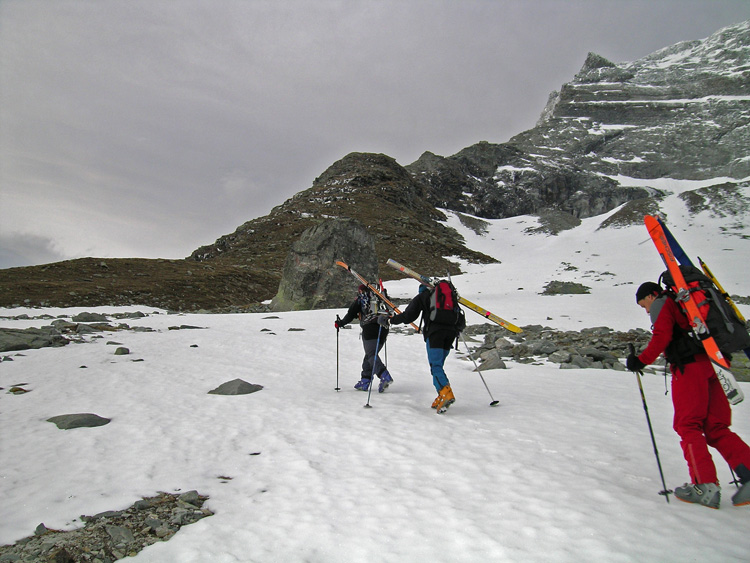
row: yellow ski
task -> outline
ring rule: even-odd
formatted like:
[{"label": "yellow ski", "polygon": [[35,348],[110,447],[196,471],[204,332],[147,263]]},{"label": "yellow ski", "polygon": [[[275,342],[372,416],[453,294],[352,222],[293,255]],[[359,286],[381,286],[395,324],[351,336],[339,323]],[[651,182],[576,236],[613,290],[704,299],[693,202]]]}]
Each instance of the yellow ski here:
[{"label": "yellow ski", "polygon": [[[514,333],[521,333],[522,329],[485,309],[467,300],[459,295],[458,300],[460,304],[473,311],[485,318]],[[387,264],[397,270],[416,279],[418,281],[431,289],[437,280],[420,274],[413,270],[400,264],[392,259],[388,259]]]},{"label": "yellow ski", "polygon": [[737,316],[742,322],[746,322],[746,320],[737,307],[727,292],[723,288],[706,264],[698,256],[698,260],[700,264],[702,269],[706,275],[714,284],[721,294],[724,296],[735,312]]}]

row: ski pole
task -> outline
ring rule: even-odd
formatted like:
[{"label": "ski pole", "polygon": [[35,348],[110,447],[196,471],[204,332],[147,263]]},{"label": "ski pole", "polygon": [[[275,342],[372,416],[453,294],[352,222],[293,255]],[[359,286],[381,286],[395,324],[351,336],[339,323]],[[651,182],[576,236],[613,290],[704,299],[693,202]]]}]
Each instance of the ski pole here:
[{"label": "ski pole", "polygon": [[[669,504],[669,494],[673,492],[667,489],[664,478],[662,468],[656,443],[648,410],[645,395],[641,381],[642,372],[640,371],[635,372],[646,417],[656,459],[661,480],[663,486],[663,490],[659,492],[660,495],[664,495]],[[631,354],[635,355],[635,350],[634,346],[631,342],[629,345]]]},{"label": "ski pole", "polygon": [[366,408],[372,408],[370,404],[370,398],[372,389],[374,382],[374,376],[376,368],[376,364],[378,356],[379,349],[379,345],[382,329],[382,325],[379,324],[378,335],[376,342],[376,346],[374,352],[372,363],[373,363],[372,368],[370,384],[368,390],[368,396],[366,405],[363,406]]},{"label": "ski pole", "polygon": [[733,480],[732,479],[731,483],[735,484],[738,489],[740,488],[740,482],[730,464],[729,466],[730,472],[732,476]]},{"label": "ski pole", "polygon": [[338,391],[340,390],[339,383],[339,333],[340,329],[339,328],[339,324],[341,320],[337,314],[336,319],[336,378],[336,385],[335,390]]},{"label": "ski pole", "polygon": [[495,400],[490,391],[489,387],[488,387],[479,367],[472,355],[467,342],[462,332],[459,333],[459,334],[465,345],[468,354],[475,366],[476,371],[478,372],[481,379],[486,389],[492,400],[489,406],[495,406],[499,404],[499,401]]}]

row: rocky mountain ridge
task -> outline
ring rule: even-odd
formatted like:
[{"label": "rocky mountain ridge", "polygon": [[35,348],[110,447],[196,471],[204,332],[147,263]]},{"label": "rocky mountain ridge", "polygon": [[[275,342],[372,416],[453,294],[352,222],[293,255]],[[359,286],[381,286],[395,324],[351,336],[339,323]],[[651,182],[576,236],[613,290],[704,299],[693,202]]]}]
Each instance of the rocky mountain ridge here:
[{"label": "rocky mountain ridge", "polygon": [[[480,142],[446,158],[426,152],[417,161],[404,167],[386,155],[351,153],[329,167],[306,189],[272,210],[267,216],[253,219],[183,260],[82,259],[41,266],[0,270],[0,306],[44,304],[50,306],[141,304],[177,310],[241,310],[275,295],[289,248],[307,228],[332,218],[355,218],[373,234],[379,263],[393,256],[421,271],[459,273],[456,264],[442,257],[455,256],[475,263],[493,260],[467,247],[459,235],[444,225],[444,209],[455,211],[466,224],[481,229],[481,218],[500,218],[528,214],[540,215],[547,234],[576,226],[581,218],[599,215],[627,203],[607,224],[614,227],[639,221],[644,212],[658,208],[658,178],[719,180],[691,198],[704,206],[735,206],[750,173],[750,21],[723,29],[704,40],[676,44],[634,62],[617,64],[591,53],[574,79],[552,95],[536,126],[501,144]],[[381,273],[385,280],[397,275],[385,267]]]},{"label": "rocky mountain ridge", "polygon": [[427,182],[430,200],[435,205],[490,218],[500,218],[523,214],[537,214],[553,208],[581,218],[598,215],[631,200],[658,195],[657,188],[628,186],[624,178],[653,179],[668,177],[677,179],[742,178],[750,177],[750,159],[746,154],[750,143],[750,21],[724,28],[703,41],[684,42],[665,48],[635,62],[615,64],[591,52],[576,77],[553,93],[536,126],[499,145],[480,143],[447,158],[427,153],[406,168]]}]

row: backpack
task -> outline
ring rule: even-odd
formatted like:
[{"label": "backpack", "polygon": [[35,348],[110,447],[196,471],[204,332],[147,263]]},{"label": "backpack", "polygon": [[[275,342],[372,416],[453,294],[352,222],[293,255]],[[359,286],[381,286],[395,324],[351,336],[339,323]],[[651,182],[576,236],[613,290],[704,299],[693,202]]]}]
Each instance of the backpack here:
[{"label": "backpack", "polygon": [[[384,304],[378,296],[373,291],[368,288],[367,290],[359,294],[358,298],[360,306],[360,323],[365,324],[371,322],[376,321],[378,314],[386,310]],[[385,288],[382,288],[382,292],[385,297],[388,297]]]},{"label": "backpack", "polygon": [[466,326],[465,316],[463,311],[459,305],[457,291],[451,282],[446,280],[438,280],[430,291],[429,298],[429,321],[436,324],[453,326],[460,332],[464,330]]},{"label": "backpack", "polygon": [[[690,293],[705,320],[709,331],[723,355],[731,359],[731,353],[750,348],[750,335],[746,326],[738,317],[723,293],[719,291],[711,280],[699,269],[690,265],[680,265],[680,270],[684,277]],[[659,277],[667,287],[667,291],[673,299],[677,301],[684,310],[684,305],[675,291],[674,282],[671,273],[667,270]]]}]

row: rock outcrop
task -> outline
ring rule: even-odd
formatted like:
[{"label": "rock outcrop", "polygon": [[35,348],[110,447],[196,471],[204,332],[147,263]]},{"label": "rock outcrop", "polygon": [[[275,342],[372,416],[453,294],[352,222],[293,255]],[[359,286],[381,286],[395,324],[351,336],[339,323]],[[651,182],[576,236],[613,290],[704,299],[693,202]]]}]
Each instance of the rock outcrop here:
[{"label": "rock outcrop", "polygon": [[350,303],[354,294],[355,280],[340,267],[335,264],[336,260],[342,260],[368,279],[375,280],[378,274],[378,266],[374,239],[359,221],[351,219],[332,219],[310,228],[303,232],[298,241],[293,243],[286,261],[278,291],[271,303],[271,309],[275,311],[302,310],[345,307]]}]

